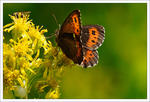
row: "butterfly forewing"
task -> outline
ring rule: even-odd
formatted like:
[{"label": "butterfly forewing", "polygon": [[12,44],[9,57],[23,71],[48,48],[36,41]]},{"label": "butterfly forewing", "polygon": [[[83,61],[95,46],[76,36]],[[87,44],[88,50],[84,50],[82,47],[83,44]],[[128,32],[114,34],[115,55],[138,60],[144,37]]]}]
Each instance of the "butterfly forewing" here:
[{"label": "butterfly forewing", "polygon": [[73,62],[77,64],[81,64],[81,63],[83,59],[82,46],[80,41],[81,31],[80,16],[80,11],[78,10],[74,10],[66,19],[62,25],[60,31],[59,30],[59,35],[57,39],[58,46],[60,46],[65,55],[72,60],[73,60]]},{"label": "butterfly forewing", "polygon": [[64,22],[61,27],[59,36],[61,37],[64,33],[73,34],[71,33],[75,34],[75,36],[79,39],[81,34],[81,30],[80,15],[80,11],[78,10],[74,10],[67,18]]}]

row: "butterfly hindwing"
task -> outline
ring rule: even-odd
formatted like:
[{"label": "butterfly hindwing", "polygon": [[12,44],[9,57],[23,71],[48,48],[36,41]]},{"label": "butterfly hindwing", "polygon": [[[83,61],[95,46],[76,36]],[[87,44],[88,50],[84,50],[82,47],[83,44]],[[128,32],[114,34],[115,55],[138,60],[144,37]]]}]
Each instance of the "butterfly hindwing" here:
[{"label": "butterfly hindwing", "polygon": [[90,49],[95,50],[100,46],[101,46],[104,40],[104,35],[105,37],[104,33],[105,31],[103,26],[95,25],[86,25],[88,26],[83,26],[82,29],[81,39],[82,45],[88,47]]},{"label": "butterfly hindwing", "polygon": [[91,50],[84,48],[83,49],[84,53],[83,60],[81,64],[84,68],[93,66],[97,64],[98,62],[99,57],[98,54],[97,50]]}]

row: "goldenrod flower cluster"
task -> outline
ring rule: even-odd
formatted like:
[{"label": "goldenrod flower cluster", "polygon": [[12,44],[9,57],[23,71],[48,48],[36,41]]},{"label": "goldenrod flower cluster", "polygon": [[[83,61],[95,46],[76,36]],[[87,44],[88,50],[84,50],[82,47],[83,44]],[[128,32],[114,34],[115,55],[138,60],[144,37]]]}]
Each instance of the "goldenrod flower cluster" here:
[{"label": "goldenrod flower cluster", "polygon": [[[64,55],[58,47],[53,47],[50,41],[47,41],[44,35],[44,34],[48,32],[48,30],[47,29],[43,29],[43,26],[35,26],[35,24],[31,21],[33,20],[29,20],[29,12],[17,12],[12,15],[9,15],[12,20],[12,23],[8,24],[3,27],[4,34],[3,41],[4,39],[3,48],[3,86],[4,98],[59,98],[60,96],[60,88],[59,83],[61,82],[60,78],[64,69],[64,67],[72,66],[72,61],[65,57]],[[7,38],[7,37],[10,33],[11,37],[12,38]],[[35,95],[32,93],[35,93],[39,95]],[[23,93],[25,94],[20,94],[18,93]],[[11,97],[8,96],[10,95]]]}]

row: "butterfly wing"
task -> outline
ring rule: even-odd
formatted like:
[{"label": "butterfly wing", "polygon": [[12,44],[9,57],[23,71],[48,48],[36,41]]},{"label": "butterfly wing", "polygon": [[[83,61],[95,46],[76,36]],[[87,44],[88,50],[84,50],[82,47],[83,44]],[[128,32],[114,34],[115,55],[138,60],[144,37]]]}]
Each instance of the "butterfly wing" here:
[{"label": "butterfly wing", "polygon": [[60,46],[64,54],[69,58],[74,61],[74,63],[78,64],[82,64],[81,63],[83,59],[82,46],[80,40],[81,31],[80,16],[80,11],[78,10],[74,10],[67,18],[62,25],[60,30],[59,33],[57,40],[58,44],[58,46]]},{"label": "butterfly wing", "polygon": [[73,60],[73,62],[77,64],[81,64],[81,63],[83,59],[82,51],[82,47],[79,42],[80,41],[75,41],[72,36],[72,38],[70,37],[71,38],[68,37],[63,37],[63,39],[59,40],[59,43],[58,44],[61,48],[63,52],[66,56],[72,60]]},{"label": "butterfly wing", "polygon": [[76,39],[80,39],[81,31],[80,15],[80,10],[74,10],[67,18],[62,25],[59,34],[60,32],[59,37],[63,36],[64,33],[73,34],[71,33],[76,34],[74,35],[78,38]]},{"label": "butterfly wing", "polygon": [[98,60],[99,58],[97,50],[92,50],[94,51],[84,48],[83,47],[84,57],[83,55],[83,60],[81,64],[84,68],[94,66],[98,63]]},{"label": "butterfly wing", "polygon": [[86,25],[88,26],[83,26],[82,28],[81,41],[83,46],[87,47],[92,50],[96,50],[99,46],[101,46],[103,42],[105,37],[104,33],[105,31],[103,26],[95,25]]},{"label": "butterfly wing", "polygon": [[100,46],[101,46],[104,40],[104,36],[105,36],[104,34],[105,30],[104,32],[104,27],[97,25],[86,25],[88,26],[83,26],[82,29],[81,36],[81,40],[83,51],[83,60],[81,64],[84,68],[93,66],[97,64],[98,63],[98,59],[99,59],[98,53],[96,49]]}]

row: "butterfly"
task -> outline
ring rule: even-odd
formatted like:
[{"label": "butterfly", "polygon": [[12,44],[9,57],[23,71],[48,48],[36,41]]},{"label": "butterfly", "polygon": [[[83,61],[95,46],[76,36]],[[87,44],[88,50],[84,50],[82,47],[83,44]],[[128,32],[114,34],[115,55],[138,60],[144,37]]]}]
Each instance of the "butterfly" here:
[{"label": "butterfly", "polygon": [[78,64],[84,67],[84,68],[93,66],[97,64],[99,58],[97,49],[101,46],[104,41],[105,35],[105,31],[103,26],[95,25],[87,25],[83,26],[81,25],[80,14],[80,10],[73,10],[65,20],[60,29],[56,33],[56,41],[58,45],[66,56],[72,60],[75,64]]}]

